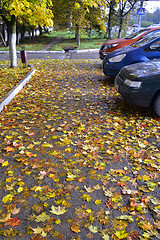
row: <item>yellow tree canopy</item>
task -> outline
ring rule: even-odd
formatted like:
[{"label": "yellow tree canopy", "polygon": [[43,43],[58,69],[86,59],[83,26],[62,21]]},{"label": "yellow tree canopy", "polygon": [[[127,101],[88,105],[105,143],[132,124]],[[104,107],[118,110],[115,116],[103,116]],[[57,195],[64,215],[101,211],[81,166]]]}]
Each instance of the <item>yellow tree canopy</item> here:
[{"label": "yellow tree canopy", "polygon": [[52,5],[52,1],[50,0],[1,0],[1,15],[3,14],[10,22],[11,16],[13,16],[14,15],[19,22],[23,22],[26,19],[29,24],[33,26],[37,26],[37,25],[41,26],[41,27],[45,25],[46,27],[54,25],[52,20],[53,16],[52,12],[50,8]]}]

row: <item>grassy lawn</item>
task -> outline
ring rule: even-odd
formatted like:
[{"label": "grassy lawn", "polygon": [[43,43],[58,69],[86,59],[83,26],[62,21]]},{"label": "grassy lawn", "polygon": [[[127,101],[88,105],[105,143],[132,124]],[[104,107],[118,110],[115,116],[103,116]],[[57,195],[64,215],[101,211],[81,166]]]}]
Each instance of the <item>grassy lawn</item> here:
[{"label": "grassy lawn", "polygon": [[[46,44],[50,42],[56,37],[61,37],[61,43],[55,45],[51,48],[48,50],[62,50],[63,47],[67,45],[75,46],[76,45],[75,38],[74,40],[75,35],[73,31],[73,33],[67,33],[67,31],[63,31],[62,30],[58,31],[53,31],[50,33],[43,34],[42,36],[37,36],[33,39],[29,40],[30,39],[26,39],[25,43],[17,45],[17,51],[21,50],[23,46],[24,47],[25,45],[25,49],[29,51],[29,50],[36,51],[42,50],[46,45]],[[93,48],[91,49],[99,48],[101,45],[105,40],[104,38],[98,38],[94,36],[90,39],[87,34],[83,34],[82,32],[81,37],[81,43],[79,47],[76,49],[84,49]],[[9,49],[9,47],[0,46],[0,51],[8,51]]]},{"label": "grassy lawn", "polygon": [[[104,40],[100,39],[93,39],[93,37],[90,41],[88,38],[82,38],[81,41],[80,46],[77,47],[77,49],[93,49],[100,48],[100,47],[102,44]],[[66,38],[62,40],[64,41],[60,43],[55,45],[51,48],[49,49],[52,50],[62,50],[63,48],[64,47],[68,45],[71,46],[76,46],[75,39],[68,39]]]}]

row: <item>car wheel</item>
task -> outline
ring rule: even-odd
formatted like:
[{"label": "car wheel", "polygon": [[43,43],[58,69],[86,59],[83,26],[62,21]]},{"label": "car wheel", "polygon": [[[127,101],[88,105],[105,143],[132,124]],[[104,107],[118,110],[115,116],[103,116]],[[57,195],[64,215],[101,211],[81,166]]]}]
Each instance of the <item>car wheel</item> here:
[{"label": "car wheel", "polygon": [[159,93],[156,98],[154,102],[154,105],[153,105],[155,113],[160,117],[160,93]]}]

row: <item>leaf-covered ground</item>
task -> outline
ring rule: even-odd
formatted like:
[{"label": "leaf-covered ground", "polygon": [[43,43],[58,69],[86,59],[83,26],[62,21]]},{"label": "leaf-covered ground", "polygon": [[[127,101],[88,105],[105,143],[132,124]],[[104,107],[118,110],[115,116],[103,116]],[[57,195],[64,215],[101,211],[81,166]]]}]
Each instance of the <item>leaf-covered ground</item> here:
[{"label": "leaf-covered ground", "polygon": [[133,240],[140,239],[160,239],[160,180],[159,176],[160,166],[160,154],[159,150],[160,124],[159,119],[149,110],[140,109],[126,104],[115,90],[113,81],[103,77],[101,61],[81,60],[49,60],[45,61],[32,62],[36,70],[36,74],[12,102],[1,112],[0,119],[0,174],[1,178],[0,191],[1,202],[0,215],[0,239],[31,240],[48,239],[83,240],[92,239],[96,240],[121,239]]},{"label": "leaf-covered ground", "polygon": [[8,69],[9,63],[7,60],[4,65],[4,62],[0,62],[0,104],[2,100],[2,99],[19,81],[20,80],[24,78],[28,72],[29,72],[30,68],[21,68],[23,67],[19,64],[20,65],[16,68],[12,68]]}]

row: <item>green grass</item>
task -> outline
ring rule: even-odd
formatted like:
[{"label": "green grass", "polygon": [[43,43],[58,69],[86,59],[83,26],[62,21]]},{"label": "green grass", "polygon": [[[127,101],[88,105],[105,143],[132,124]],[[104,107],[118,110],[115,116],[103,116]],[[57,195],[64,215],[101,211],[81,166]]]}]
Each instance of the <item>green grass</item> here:
[{"label": "green grass", "polygon": [[[105,40],[99,39],[90,39],[92,40],[82,38],[81,41],[80,46],[77,46],[77,49],[93,49],[100,48],[100,47],[104,41]],[[64,39],[62,43],[57,44],[50,48],[50,50],[61,50],[64,48],[62,47],[69,46],[76,46],[76,44],[75,39]]]},{"label": "green grass", "polygon": [[[38,51],[43,49],[46,45],[48,43],[52,41],[54,37],[61,37],[62,42],[53,46],[53,47],[48,50],[62,50],[64,46],[69,45],[74,46],[76,45],[75,38],[74,40],[75,35],[74,32],[67,33],[67,31],[61,30],[57,31],[53,31],[50,33],[43,34],[42,36],[37,36],[30,40],[28,38],[25,42],[25,43],[17,45],[17,51],[23,50],[22,49],[22,47],[26,47],[24,48],[29,51],[31,50],[34,51]],[[96,38],[92,37],[90,40],[87,34],[82,33],[81,36],[81,42],[77,49],[91,49],[99,48],[101,45],[105,40],[104,38]],[[0,47],[0,51],[8,51],[9,49],[9,47]]]}]

